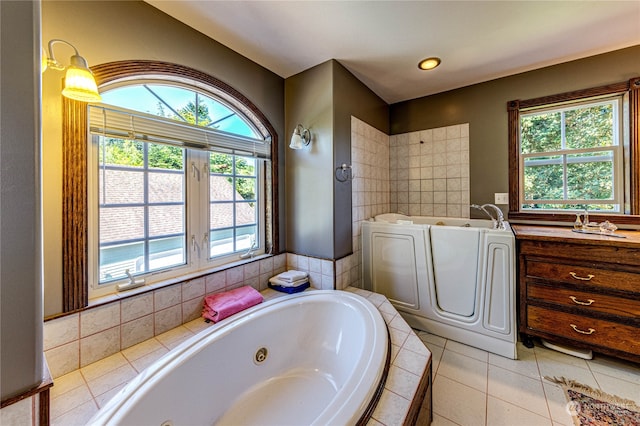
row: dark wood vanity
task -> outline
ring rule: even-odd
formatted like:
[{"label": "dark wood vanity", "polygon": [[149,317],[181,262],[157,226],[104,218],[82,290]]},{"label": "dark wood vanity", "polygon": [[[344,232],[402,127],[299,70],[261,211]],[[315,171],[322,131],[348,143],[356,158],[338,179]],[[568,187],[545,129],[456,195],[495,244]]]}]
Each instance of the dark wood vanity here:
[{"label": "dark wood vanity", "polygon": [[552,342],[583,348],[633,361],[640,362],[640,231],[616,231],[616,235],[620,235],[626,238],[572,232],[570,228],[546,226],[512,225],[517,240],[518,268],[519,328],[525,345],[532,344],[531,337],[536,336]]}]

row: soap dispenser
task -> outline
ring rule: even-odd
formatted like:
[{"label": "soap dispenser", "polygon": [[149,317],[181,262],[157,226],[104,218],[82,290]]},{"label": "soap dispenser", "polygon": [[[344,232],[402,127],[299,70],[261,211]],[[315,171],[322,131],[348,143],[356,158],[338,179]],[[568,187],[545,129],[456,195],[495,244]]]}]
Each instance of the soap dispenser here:
[{"label": "soap dispenser", "polygon": [[576,213],[576,218],[574,224],[574,229],[582,229],[583,225],[582,221],[581,220],[581,215],[580,213]]},{"label": "soap dispenser", "polygon": [[585,207],[584,214],[583,228],[588,229],[590,221],[589,220],[589,214],[587,209]]}]

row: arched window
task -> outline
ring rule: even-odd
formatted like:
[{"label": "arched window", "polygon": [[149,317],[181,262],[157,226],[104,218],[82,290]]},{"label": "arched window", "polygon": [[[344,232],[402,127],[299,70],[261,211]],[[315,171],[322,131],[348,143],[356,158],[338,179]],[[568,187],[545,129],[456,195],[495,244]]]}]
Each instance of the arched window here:
[{"label": "arched window", "polygon": [[[85,307],[88,299],[126,288],[129,283],[144,281],[148,284],[206,271],[244,258],[247,253],[254,255],[273,250],[273,236],[274,182],[275,132],[257,109],[239,93],[211,77],[194,70],[172,64],[139,61],[131,63],[107,64],[93,68],[104,101],[100,104],[84,105],[65,100],[65,121],[79,122],[83,111],[87,123],[84,147],[86,154],[86,174],[76,173],[64,178],[76,188],[78,179],[86,182],[86,207],[73,205],[65,209],[66,229],[73,232],[80,212],[85,223],[84,237],[75,239],[70,251],[65,244],[65,291],[69,282],[77,284],[64,294],[66,311]],[[71,257],[81,251],[86,253],[82,265]],[[65,138],[65,144],[79,145],[71,135]],[[64,169],[77,169],[70,161],[78,161],[69,157]],[[77,275],[69,281],[66,270]],[[75,146],[70,155],[84,148]],[[76,296],[87,290],[81,300]]]}]

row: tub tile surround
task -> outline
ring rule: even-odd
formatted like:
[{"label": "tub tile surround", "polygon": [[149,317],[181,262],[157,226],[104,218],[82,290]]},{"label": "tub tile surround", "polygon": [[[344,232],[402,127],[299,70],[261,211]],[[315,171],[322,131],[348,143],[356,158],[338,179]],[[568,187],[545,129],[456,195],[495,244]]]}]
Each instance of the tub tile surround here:
[{"label": "tub tile surround", "polygon": [[[116,353],[99,361],[70,372],[56,379],[51,395],[51,419],[53,425],[84,425],[91,416],[140,372],[188,338],[210,326],[201,319],[196,319]],[[391,363],[387,380],[381,397],[369,423],[373,425],[401,425],[404,420],[425,369],[431,356],[430,352],[385,297],[368,291],[350,287],[345,290],[354,292],[366,298],[379,309],[389,328],[392,344]],[[266,301],[275,297],[287,297],[283,294],[267,289],[262,292]]]},{"label": "tub tile surround", "polygon": [[261,259],[202,277],[171,285],[131,296],[123,293],[122,297],[101,305],[44,322],[44,349],[52,377],[56,378],[96,362],[156,336],[164,335],[182,325],[200,318],[204,296],[229,290],[248,284],[260,291],[267,289],[268,278],[289,269],[299,269],[309,273],[311,287],[318,289],[341,289],[349,285],[350,279],[343,279],[350,269],[350,259],[342,259],[336,262],[288,253]]},{"label": "tub tile surround", "polygon": [[390,137],[372,126],[357,118],[351,116],[351,153],[352,169],[354,177],[352,184],[352,242],[353,254],[337,262],[339,272],[336,276],[338,289],[345,288],[350,285],[361,289],[361,222],[379,214],[390,212]]},{"label": "tub tile surround", "polygon": [[392,212],[401,212],[409,215],[459,217],[469,217],[469,123],[461,124],[394,135],[390,136],[389,162],[390,194],[390,207]]}]

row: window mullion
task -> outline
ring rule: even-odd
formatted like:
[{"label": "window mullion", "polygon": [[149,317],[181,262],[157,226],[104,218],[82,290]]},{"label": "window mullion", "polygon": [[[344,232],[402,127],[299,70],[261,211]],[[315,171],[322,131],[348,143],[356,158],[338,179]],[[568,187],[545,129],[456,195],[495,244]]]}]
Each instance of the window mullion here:
[{"label": "window mullion", "polygon": [[231,154],[232,164],[232,189],[233,187],[232,196],[233,201],[232,204],[232,214],[233,238],[233,250],[235,253],[238,249],[237,244],[238,239],[237,216],[237,191],[235,190],[237,186],[236,156]]},{"label": "window mullion", "polygon": [[144,268],[143,273],[148,273],[150,269],[149,229],[149,221],[150,219],[149,210],[149,157],[148,153],[149,149],[148,143],[143,144],[143,199],[144,203],[143,214],[144,218],[143,222],[144,244]]},{"label": "window mullion", "polygon": [[[563,176],[563,200],[567,200],[568,196],[568,181],[567,158],[567,154],[562,154]],[[566,120],[565,111],[561,111],[560,118],[561,142],[561,149],[565,150],[567,145],[566,142]]]},{"label": "window mullion", "polygon": [[200,162],[203,166],[202,174],[203,178],[200,180],[199,185],[198,200],[197,204],[200,218],[198,233],[203,236],[204,242],[200,257],[201,266],[207,263],[210,257],[210,246],[211,242],[209,217],[210,219],[210,202],[209,198],[210,190],[210,157],[209,152],[198,152],[197,155]]},{"label": "window mullion", "polygon": [[561,149],[566,149],[566,122],[565,111],[561,111],[561,116],[560,114],[561,120],[560,120],[561,140]]},{"label": "window mullion", "polygon": [[561,151],[545,151],[528,153],[519,155],[524,159],[545,156],[558,156],[566,154],[578,154],[598,152],[605,151],[614,151],[618,149],[618,145],[612,145],[606,146],[589,148],[573,149],[569,149]]},{"label": "window mullion", "polygon": [[563,153],[562,157],[563,163],[563,200],[567,200],[568,198],[568,174],[567,159],[567,155]]},{"label": "window mullion", "polygon": [[194,117],[195,123],[196,126],[200,125],[199,120],[199,94],[196,90],[195,93],[194,113]]},{"label": "window mullion", "polygon": [[210,238],[211,240],[209,219],[210,215],[210,202],[209,198],[210,190],[210,161],[209,152],[204,153],[199,153],[199,159],[201,160],[203,171],[203,177],[199,185],[204,188],[199,193],[199,200],[198,204],[201,217],[203,218],[200,222],[199,232],[203,237],[203,245],[204,249],[201,255],[201,262],[206,263],[210,256]]},{"label": "window mullion", "polygon": [[[186,174],[187,178],[186,203],[185,201],[187,222],[186,231],[188,249],[187,250],[188,262],[194,269],[200,269],[207,250],[203,224],[206,215],[203,211],[203,192],[208,190],[208,173],[202,168],[197,171],[199,178],[190,173]],[[202,164],[202,153],[195,150],[187,150],[187,163],[197,168],[199,164]],[[191,248],[190,242],[193,237],[197,243],[198,250],[194,252]]]}]

